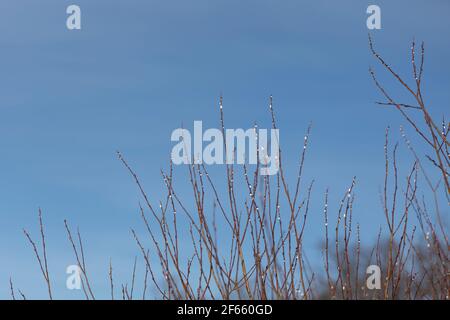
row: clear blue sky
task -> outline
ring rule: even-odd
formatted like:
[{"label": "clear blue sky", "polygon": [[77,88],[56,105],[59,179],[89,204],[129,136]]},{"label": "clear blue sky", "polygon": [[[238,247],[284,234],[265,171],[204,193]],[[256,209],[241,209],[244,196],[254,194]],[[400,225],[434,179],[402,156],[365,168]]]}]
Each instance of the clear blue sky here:
[{"label": "clear blue sky", "polygon": [[[47,233],[50,267],[57,297],[82,298],[81,293],[65,290],[65,267],[75,262],[63,229],[63,219],[67,218],[73,227],[79,225],[86,242],[87,259],[95,290],[101,296],[108,293],[107,263],[112,258],[118,281],[128,281],[134,256],[139,254],[128,228],[140,226],[138,210],[139,194],[129,175],[117,159],[114,151],[121,150],[140,175],[149,194],[155,202],[161,194],[160,168],[166,168],[171,148],[170,133],[182,123],[188,128],[197,119],[210,128],[218,125],[217,98],[223,93],[228,126],[248,128],[256,121],[262,126],[270,126],[267,105],[269,94],[274,96],[287,169],[294,170],[304,133],[309,122],[314,123],[306,177],[316,179],[315,201],[320,208],[325,188],[329,187],[335,204],[355,174],[358,178],[355,218],[362,224],[363,238],[372,241],[383,218],[377,191],[383,180],[383,143],[385,126],[392,125],[393,139],[399,139],[398,128],[403,121],[395,111],[376,106],[373,102],[381,99],[368,74],[368,66],[377,65],[369,53],[367,42],[366,9],[369,4],[379,4],[382,10],[382,30],[373,32],[376,47],[403,75],[410,76],[409,49],[412,38],[426,41],[425,98],[436,115],[448,114],[450,102],[450,2],[445,0],[423,1],[331,1],[206,0],[179,1],[96,0],[52,1],[3,0],[0,6],[0,298],[9,298],[8,277],[12,276],[15,283],[29,298],[45,298],[45,287],[33,254],[22,233],[23,226],[37,236],[37,208],[43,209]],[[82,9],[82,31],[68,31],[65,26],[66,7],[74,2]],[[322,218],[320,209],[311,218],[307,233],[309,248],[316,248],[322,231]],[[409,168],[407,157],[400,165]],[[401,87],[391,86],[395,95]]]}]

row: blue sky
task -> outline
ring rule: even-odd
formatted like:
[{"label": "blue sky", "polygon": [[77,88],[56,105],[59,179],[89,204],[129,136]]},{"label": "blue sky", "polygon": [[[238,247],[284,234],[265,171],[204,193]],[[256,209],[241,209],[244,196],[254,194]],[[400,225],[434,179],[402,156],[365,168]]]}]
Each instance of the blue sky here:
[{"label": "blue sky", "polygon": [[[37,236],[37,208],[42,207],[47,231],[50,265],[57,295],[63,298],[82,298],[81,293],[65,290],[65,266],[75,263],[64,231],[63,218],[80,227],[85,239],[88,263],[96,291],[107,293],[107,267],[111,256],[119,279],[126,281],[138,250],[128,229],[140,225],[138,211],[139,194],[129,175],[117,159],[116,150],[122,151],[141,177],[149,194],[156,202],[162,193],[159,169],[167,167],[171,148],[170,133],[182,123],[188,128],[196,120],[202,120],[207,127],[218,127],[218,97],[223,94],[228,127],[250,128],[255,120],[262,126],[270,127],[267,100],[273,94],[287,169],[294,170],[307,124],[314,123],[305,178],[316,179],[315,198],[320,207],[325,188],[330,187],[332,200],[338,200],[355,174],[358,178],[356,216],[361,223],[364,239],[372,240],[383,218],[377,190],[383,181],[383,144],[385,127],[391,125],[394,139],[399,139],[398,128],[404,122],[394,110],[377,107],[373,102],[381,99],[368,74],[368,67],[377,65],[369,53],[367,42],[366,9],[369,4],[379,4],[382,11],[382,30],[372,32],[377,49],[404,75],[410,76],[409,47],[413,37],[426,42],[425,97],[436,116],[447,114],[450,103],[450,37],[450,2],[442,0],[428,1],[272,1],[265,0],[125,1],[49,1],[4,0],[0,4],[0,150],[0,298],[9,298],[8,280],[11,275],[16,285],[31,298],[45,298],[46,291],[35,258],[22,233],[24,226]],[[82,31],[70,31],[65,28],[66,6],[77,3],[82,9]],[[321,236],[321,215],[311,217],[307,237],[311,248],[315,248]],[[401,88],[380,74],[400,98]],[[407,170],[412,162],[405,156],[400,163]]]}]

